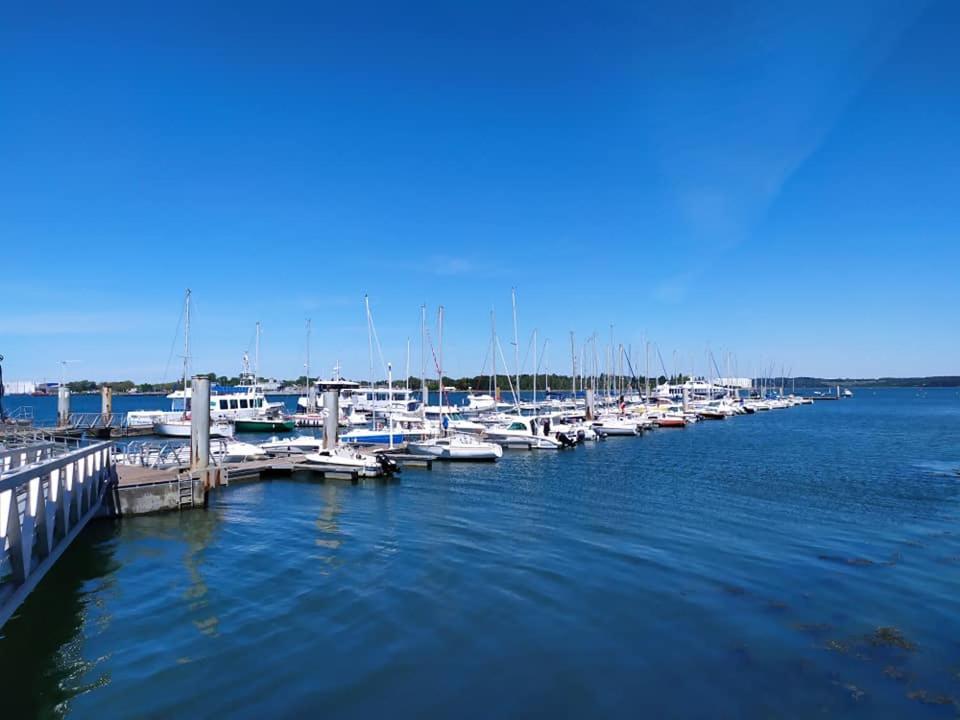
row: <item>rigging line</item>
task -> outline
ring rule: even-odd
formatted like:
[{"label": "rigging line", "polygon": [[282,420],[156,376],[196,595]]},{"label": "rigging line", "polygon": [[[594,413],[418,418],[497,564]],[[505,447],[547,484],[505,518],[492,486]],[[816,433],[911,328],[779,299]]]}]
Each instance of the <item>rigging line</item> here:
[{"label": "rigging line", "polygon": [[[365,296],[365,302],[367,311],[368,331],[369,334],[368,343],[371,338],[376,347],[381,363],[385,379],[388,376],[387,365],[383,356],[382,349],[373,319],[369,304],[368,296]],[[371,375],[372,373],[372,344],[370,349],[371,357]],[[370,381],[373,382],[373,377]]]},{"label": "rigging line", "polygon": [[530,339],[528,342],[528,346],[526,350],[526,354],[520,368],[518,368],[518,373],[522,373],[522,368],[526,366],[527,361],[529,358],[531,349],[533,342],[534,334],[536,330],[531,334]]},{"label": "rigging line", "polygon": [[[514,403],[518,414],[520,414],[519,399],[518,393],[514,390],[512,380],[509,374],[507,374],[507,378],[511,394],[514,399]],[[497,336],[496,341],[497,350],[506,368],[506,363],[498,337]]]},{"label": "rigging line", "polygon": [[487,347],[486,351],[479,375],[478,377],[483,377],[485,371],[487,366],[487,362],[490,357],[490,352],[491,350],[490,343],[487,343]]},{"label": "rigging line", "polygon": [[429,328],[424,328],[427,339],[428,344],[431,351],[432,356],[434,360],[434,365],[439,377],[441,375],[441,371],[439,362],[432,340],[430,333]]},{"label": "rigging line", "polygon": [[166,384],[168,375],[169,369],[180,334],[180,331],[186,307],[185,302],[181,302],[181,312],[177,324],[164,370],[162,377],[162,383]]}]

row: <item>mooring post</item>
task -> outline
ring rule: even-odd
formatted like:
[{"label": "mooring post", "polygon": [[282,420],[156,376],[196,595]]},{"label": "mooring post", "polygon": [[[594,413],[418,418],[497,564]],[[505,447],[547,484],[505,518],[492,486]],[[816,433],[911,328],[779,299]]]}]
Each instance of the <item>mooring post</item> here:
[{"label": "mooring post", "polygon": [[209,472],[210,424],[210,381],[208,377],[193,376],[191,386],[190,414],[191,420],[191,439],[190,468],[191,474],[198,472],[202,474],[204,488],[211,486]]},{"label": "mooring post", "polygon": [[108,385],[103,385],[101,388],[101,412],[105,423],[109,424],[110,417],[112,414],[112,388]]},{"label": "mooring post", "polygon": [[588,388],[585,392],[586,416],[586,420],[593,420],[595,416],[594,399],[594,391]]},{"label": "mooring post", "polygon": [[317,388],[310,383],[307,396],[307,413],[314,414],[317,410]]},{"label": "mooring post", "polygon": [[323,448],[326,450],[332,450],[337,446],[338,440],[339,410],[339,391],[335,389],[333,390],[326,390],[323,394],[324,407],[326,414],[324,419],[323,436]]},{"label": "mooring post", "polygon": [[685,384],[682,389],[682,406],[685,413],[688,408],[688,389]]},{"label": "mooring post", "polygon": [[61,384],[58,388],[58,427],[65,427],[69,425],[70,403],[70,393],[67,387]]}]

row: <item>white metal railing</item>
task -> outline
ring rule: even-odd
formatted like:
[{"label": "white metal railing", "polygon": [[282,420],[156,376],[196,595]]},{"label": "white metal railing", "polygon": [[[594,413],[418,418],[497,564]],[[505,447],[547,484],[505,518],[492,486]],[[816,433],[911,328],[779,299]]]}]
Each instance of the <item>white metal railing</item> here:
[{"label": "white metal railing", "polygon": [[126,413],[70,413],[67,418],[67,427],[75,429],[94,429],[111,427],[123,429],[127,427],[127,417]]},{"label": "white metal railing", "polygon": [[5,622],[99,509],[108,489],[117,480],[112,442],[101,442],[32,464],[25,464],[0,477],[0,627]]},{"label": "white metal railing", "polygon": [[0,450],[0,476],[15,470],[19,467],[40,462],[49,459],[62,450],[63,446],[50,442],[39,442],[12,449]]}]

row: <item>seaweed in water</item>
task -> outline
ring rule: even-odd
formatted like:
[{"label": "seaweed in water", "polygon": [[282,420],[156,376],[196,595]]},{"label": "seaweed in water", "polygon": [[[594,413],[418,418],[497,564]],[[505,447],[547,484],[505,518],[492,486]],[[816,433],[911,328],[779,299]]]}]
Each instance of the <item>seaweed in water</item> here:
[{"label": "seaweed in water", "polygon": [[742,596],[747,594],[746,589],[741,586],[725,584],[720,587],[724,592],[730,595],[738,596]]},{"label": "seaweed in water", "polygon": [[830,639],[825,643],[824,648],[833,652],[846,655],[850,653],[850,645],[842,640]]},{"label": "seaweed in water", "polygon": [[839,556],[822,554],[817,556],[818,558],[825,561],[863,567],[871,566],[875,564],[871,559],[859,557],[849,558]]},{"label": "seaweed in water", "polygon": [[875,647],[894,647],[909,651],[913,651],[917,649],[917,645],[902,634],[900,630],[894,627],[882,626],[876,629],[867,639],[868,643]]},{"label": "seaweed in water", "polygon": [[852,683],[842,683],[834,681],[834,685],[841,687],[849,693],[849,697],[856,702],[859,702],[866,694],[865,692]]},{"label": "seaweed in water", "polygon": [[956,700],[950,696],[946,695],[936,695],[929,693],[927,690],[921,689],[907,693],[907,698],[928,705],[949,705],[956,704]]},{"label": "seaweed in water", "polygon": [[898,682],[905,682],[909,680],[909,674],[904,670],[893,665],[887,665],[883,671],[884,675]]},{"label": "seaweed in water", "polygon": [[801,632],[812,635],[823,635],[833,630],[833,626],[826,623],[793,623],[792,627]]}]

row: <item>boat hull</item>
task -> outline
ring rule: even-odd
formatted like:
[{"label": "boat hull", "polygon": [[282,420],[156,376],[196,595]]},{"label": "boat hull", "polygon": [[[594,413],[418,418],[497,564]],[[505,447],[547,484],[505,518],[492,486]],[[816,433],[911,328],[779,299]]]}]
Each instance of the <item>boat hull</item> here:
[{"label": "boat hull", "polygon": [[235,420],[235,428],[236,432],[290,432],[294,430],[295,426],[295,420],[242,419]]},{"label": "boat hull", "polygon": [[[187,422],[163,422],[155,423],[153,427],[155,434],[167,437],[187,438],[191,438],[191,425],[188,420]],[[233,437],[233,426],[228,423],[211,422],[209,436],[212,438],[229,438]]]}]

